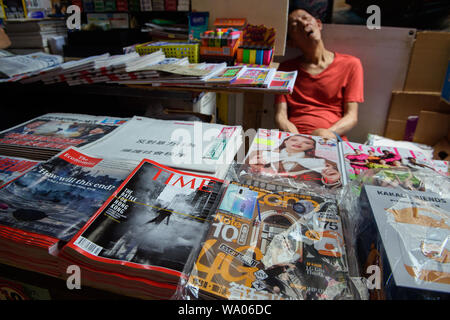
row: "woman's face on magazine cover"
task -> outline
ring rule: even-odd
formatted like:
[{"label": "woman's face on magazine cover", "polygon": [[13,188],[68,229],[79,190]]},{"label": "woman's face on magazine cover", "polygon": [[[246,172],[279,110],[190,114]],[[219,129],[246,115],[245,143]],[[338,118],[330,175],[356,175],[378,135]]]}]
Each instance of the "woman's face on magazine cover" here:
[{"label": "woman's face on magazine cover", "polygon": [[310,150],[314,149],[315,143],[314,145],[314,140],[312,140],[306,137],[300,136],[291,136],[285,140],[286,151],[290,153],[304,152]]},{"label": "woman's face on magazine cover", "polygon": [[322,171],[322,175],[324,180],[327,184],[332,184],[338,182],[340,179],[340,174],[336,167],[328,163],[327,163],[325,167]]}]

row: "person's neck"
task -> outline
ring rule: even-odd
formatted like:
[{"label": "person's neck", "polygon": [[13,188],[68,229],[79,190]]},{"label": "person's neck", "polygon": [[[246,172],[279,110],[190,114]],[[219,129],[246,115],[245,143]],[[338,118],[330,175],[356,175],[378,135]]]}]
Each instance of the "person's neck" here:
[{"label": "person's neck", "polygon": [[327,50],[324,46],[323,41],[320,40],[316,43],[307,47],[301,49],[303,54],[301,59],[304,64],[321,67],[322,66],[327,66],[332,61],[333,53]]}]

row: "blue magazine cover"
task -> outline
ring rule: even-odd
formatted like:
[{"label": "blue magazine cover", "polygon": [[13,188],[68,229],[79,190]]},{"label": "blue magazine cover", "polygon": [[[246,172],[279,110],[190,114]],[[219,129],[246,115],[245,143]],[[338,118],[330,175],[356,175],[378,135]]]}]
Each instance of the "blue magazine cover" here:
[{"label": "blue magazine cover", "polygon": [[10,227],[40,234],[66,241],[70,240],[76,233],[101,206],[133,169],[132,164],[92,157],[80,152],[78,149],[71,147],[45,162],[41,163],[19,178],[0,189],[0,224]]}]

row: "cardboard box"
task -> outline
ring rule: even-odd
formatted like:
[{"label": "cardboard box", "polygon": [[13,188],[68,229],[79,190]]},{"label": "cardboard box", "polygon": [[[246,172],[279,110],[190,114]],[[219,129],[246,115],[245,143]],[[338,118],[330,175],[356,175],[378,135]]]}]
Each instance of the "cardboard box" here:
[{"label": "cardboard box", "polygon": [[419,119],[414,136],[413,141],[414,142],[420,143],[432,146],[438,143],[442,139],[447,137],[450,129],[450,114],[441,113],[437,112],[422,110],[419,115]]},{"label": "cardboard box", "polygon": [[404,135],[407,121],[405,120],[392,119],[388,119],[387,122],[386,128],[384,134],[385,137],[395,140],[403,140]]},{"label": "cardboard box", "polygon": [[441,92],[448,63],[450,56],[450,32],[437,32],[425,31],[423,32],[418,32],[416,38],[412,52],[407,76],[405,82],[404,91],[422,91]]},{"label": "cardboard box", "polygon": [[403,140],[408,117],[413,115],[420,116],[420,112],[423,110],[445,113],[450,113],[450,105],[442,101],[440,92],[423,92],[401,91],[393,91],[385,129],[384,136],[395,140]]}]

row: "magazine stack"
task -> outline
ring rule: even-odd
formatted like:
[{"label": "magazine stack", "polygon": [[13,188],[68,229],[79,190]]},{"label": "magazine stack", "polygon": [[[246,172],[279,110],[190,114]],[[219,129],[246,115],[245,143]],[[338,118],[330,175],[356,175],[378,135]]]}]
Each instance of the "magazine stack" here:
[{"label": "magazine stack", "polygon": [[14,157],[0,156],[0,188],[10,182],[27,172],[36,166],[40,161],[35,161],[22,158]]},{"label": "magazine stack", "polygon": [[204,241],[184,290],[184,298],[247,300],[313,300],[360,299],[359,292],[349,274],[341,220],[335,199],[304,192],[273,192],[259,188],[238,183],[230,183],[213,218],[207,235]]},{"label": "magazine stack", "polygon": [[153,161],[144,159],[68,244],[62,250],[60,256],[67,264],[75,264],[81,267],[83,274],[82,282],[92,286],[139,298],[154,299],[169,299],[174,294],[181,277],[186,277],[183,273],[192,250],[196,249],[207,230],[209,216],[214,212],[223,181],[211,176],[195,174],[176,170]]},{"label": "magazine stack", "polygon": [[218,178],[223,178],[241,146],[242,126],[227,126],[218,124],[190,121],[164,120],[135,116],[112,134],[82,148],[86,152],[104,158],[115,158],[135,161],[136,166],[145,158],[150,159],[173,168],[211,175]]},{"label": "magazine stack", "polygon": [[450,208],[449,204],[450,198],[448,192],[450,185],[447,178],[435,177],[443,183],[444,195],[434,192],[406,190],[402,187],[393,187],[389,188],[366,184],[363,189],[360,199],[360,213],[361,217],[357,220],[356,251],[362,271],[366,272],[369,266],[379,269],[380,278],[377,286],[373,286],[370,291],[370,298],[376,300],[448,300],[450,296]]},{"label": "magazine stack", "polygon": [[93,116],[80,114],[58,113],[50,113],[38,117],[16,126],[0,132],[0,154],[5,156],[22,157],[28,159],[45,161],[49,159],[65,149],[72,146],[79,147],[93,142],[109,134],[127,121],[127,119],[98,116]]},{"label": "magazine stack", "polygon": [[76,233],[101,206],[132,170],[133,166],[128,163],[92,157],[75,148],[70,147],[49,160],[35,165],[32,169],[0,188],[0,262],[53,276],[60,276],[59,260],[56,254],[61,246],[72,238]]}]

